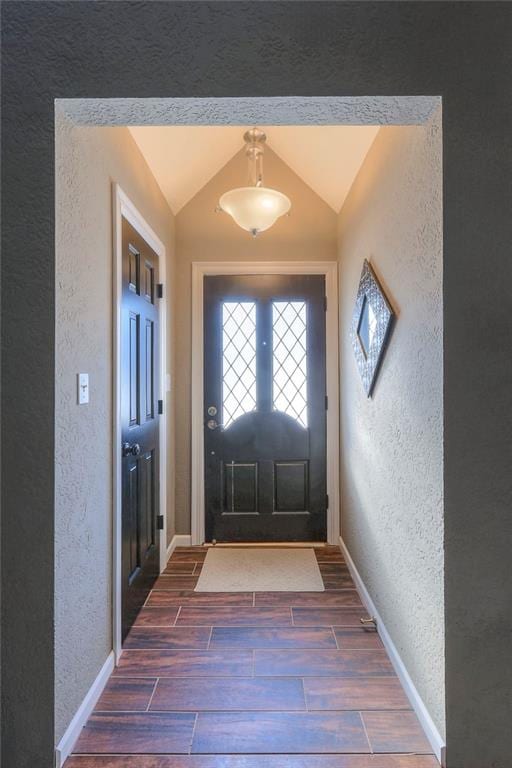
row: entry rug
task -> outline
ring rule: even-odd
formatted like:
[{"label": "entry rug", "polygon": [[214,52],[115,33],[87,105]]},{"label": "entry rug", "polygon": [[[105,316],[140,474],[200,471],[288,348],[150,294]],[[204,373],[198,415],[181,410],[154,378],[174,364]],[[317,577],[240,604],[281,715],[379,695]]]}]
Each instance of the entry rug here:
[{"label": "entry rug", "polygon": [[231,548],[213,547],[208,550],[195,590],[197,592],[245,592],[268,591],[324,591],[324,585],[313,548]]}]

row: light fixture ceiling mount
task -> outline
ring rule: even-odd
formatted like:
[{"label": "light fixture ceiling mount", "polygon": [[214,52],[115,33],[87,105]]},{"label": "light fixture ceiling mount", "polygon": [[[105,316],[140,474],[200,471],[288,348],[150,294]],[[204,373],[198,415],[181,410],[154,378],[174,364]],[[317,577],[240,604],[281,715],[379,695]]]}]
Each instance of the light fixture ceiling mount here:
[{"label": "light fixture ceiling mount", "polygon": [[288,197],[279,191],[265,187],[263,183],[263,158],[266,133],[255,127],[245,131],[244,138],[249,167],[249,185],[233,189],[223,194],[220,199],[218,209],[229,214],[240,227],[251,233],[254,237],[272,226],[278,218],[288,213],[291,207],[291,203]]}]

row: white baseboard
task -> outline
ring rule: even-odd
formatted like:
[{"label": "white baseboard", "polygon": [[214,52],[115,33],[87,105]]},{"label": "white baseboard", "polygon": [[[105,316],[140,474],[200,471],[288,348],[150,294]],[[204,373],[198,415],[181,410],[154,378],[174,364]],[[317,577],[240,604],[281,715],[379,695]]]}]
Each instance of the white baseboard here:
[{"label": "white baseboard", "polygon": [[339,544],[361,599],[369,614],[376,619],[378,632],[411,705],[415,712],[435,755],[443,767],[445,763],[445,744],[415,686],[382,620],[341,536],[339,537]]},{"label": "white baseboard", "polygon": [[326,546],[325,542],[309,542],[305,541],[297,542],[289,542],[285,541],[281,542],[243,542],[242,541],[233,543],[223,542],[214,544],[205,542],[203,547],[219,549],[224,548],[262,548],[266,549],[277,548],[281,549],[286,548],[315,548],[320,549]]},{"label": "white baseboard", "polygon": [[92,712],[114,668],[115,662],[114,652],[111,651],[86,695],[57,746],[55,752],[55,768],[62,768],[64,762],[71,753],[84,725]]},{"label": "white baseboard", "polygon": [[[62,768],[64,762],[71,753],[82,729],[94,708],[115,666],[115,654],[112,650],[105,662],[70,723],[55,750],[55,768]],[[191,535],[174,535],[167,549],[167,562],[176,547],[184,547],[191,546]]]},{"label": "white baseboard", "polygon": [[167,561],[168,561],[176,547],[191,547],[191,535],[185,535],[175,534],[167,548]]}]

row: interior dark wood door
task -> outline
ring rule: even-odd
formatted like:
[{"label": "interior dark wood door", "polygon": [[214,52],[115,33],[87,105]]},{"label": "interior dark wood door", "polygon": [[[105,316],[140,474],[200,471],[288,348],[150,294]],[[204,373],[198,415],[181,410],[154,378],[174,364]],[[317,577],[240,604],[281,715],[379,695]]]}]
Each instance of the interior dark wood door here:
[{"label": "interior dark wood door", "polygon": [[205,276],[204,289],[204,396],[206,541],[326,541],[326,476],[325,279],[316,275]]},{"label": "interior dark wood door", "polygon": [[158,280],[158,257],[127,220],[123,219],[122,232],[123,257],[122,266],[121,353],[121,398],[122,444],[119,448],[122,455],[122,633],[124,639],[154,582],[159,570],[159,531],[157,525],[159,498],[159,466],[158,384],[159,356],[158,310],[156,304],[156,288]]}]

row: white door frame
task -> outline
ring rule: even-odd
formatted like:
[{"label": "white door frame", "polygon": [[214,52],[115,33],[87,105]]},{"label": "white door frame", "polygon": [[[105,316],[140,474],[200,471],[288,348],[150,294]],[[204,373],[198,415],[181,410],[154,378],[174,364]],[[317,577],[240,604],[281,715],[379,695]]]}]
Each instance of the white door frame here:
[{"label": "white door frame", "polygon": [[[167,314],[166,257],[166,250],[164,245],[119,185],[114,182],[113,187],[113,365],[113,628],[113,647],[117,664],[122,650],[121,591],[122,547],[122,488],[121,445],[122,441],[121,426],[121,312],[122,290],[122,218],[125,217],[158,256],[159,272],[159,282],[164,284],[163,298],[158,300],[160,365],[159,397],[165,401],[167,361],[167,333],[166,318]],[[167,427],[168,415],[164,407],[164,418],[160,419],[159,428],[159,482],[160,486],[159,503],[160,512],[163,516],[163,528],[160,532],[159,553],[159,563],[161,572],[165,567],[167,559]]]},{"label": "white door frame", "polygon": [[329,507],[327,513],[327,539],[329,544],[338,544],[340,531],[339,478],[339,396],[338,339],[338,291],[336,262],[295,261],[279,262],[192,262],[192,370],[191,393],[192,432],[191,499],[191,539],[194,546],[205,542],[204,438],[204,418],[203,323],[203,289],[204,277],[208,275],[287,274],[324,274],[327,303],[326,320],[326,381],[328,401],[327,436],[327,490],[329,497]]}]

